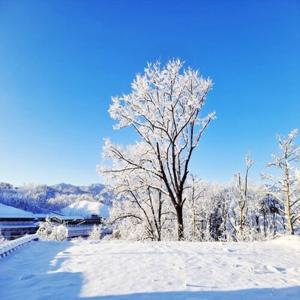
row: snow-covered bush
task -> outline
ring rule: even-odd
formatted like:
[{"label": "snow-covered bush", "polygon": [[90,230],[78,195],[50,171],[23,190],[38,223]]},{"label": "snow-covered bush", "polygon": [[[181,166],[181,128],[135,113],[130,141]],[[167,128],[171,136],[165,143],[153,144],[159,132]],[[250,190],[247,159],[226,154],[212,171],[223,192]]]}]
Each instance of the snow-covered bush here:
[{"label": "snow-covered bush", "polygon": [[66,240],[68,237],[68,230],[66,225],[64,224],[62,224],[56,227],[55,228],[54,233],[53,235],[55,240],[60,241]]},{"label": "snow-covered bush", "polygon": [[92,230],[89,235],[89,240],[100,240],[101,238],[101,226],[94,225]]},{"label": "snow-covered bush", "polygon": [[140,212],[138,207],[132,202],[128,199],[122,199],[114,202],[110,210],[110,216],[108,221],[113,228],[113,237],[117,239],[134,240],[142,240],[146,239],[147,231],[146,224],[140,216]]},{"label": "snow-covered bush", "polygon": [[38,230],[37,233],[42,240],[55,241],[62,241],[68,238],[68,230],[65,224],[55,225],[48,219],[45,219],[47,220],[40,225]]}]

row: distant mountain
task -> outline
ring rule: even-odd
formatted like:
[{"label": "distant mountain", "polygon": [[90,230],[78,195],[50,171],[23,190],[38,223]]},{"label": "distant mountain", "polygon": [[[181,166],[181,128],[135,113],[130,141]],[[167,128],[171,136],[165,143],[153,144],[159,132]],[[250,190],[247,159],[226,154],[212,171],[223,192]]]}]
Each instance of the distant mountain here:
[{"label": "distant mountain", "polygon": [[19,187],[16,187],[8,183],[0,183],[0,203],[35,213],[46,213],[52,211],[59,211],[75,202],[82,196],[87,196],[90,202],[100,202],[109,207],[113,198],[111,194],[105,191],[105,186],[102,184],[94,184],[87,186],[78,186],[70,184],[62,183],[50,186],[46,185],[27,185]]},{"label": "distant mountain", "polygon": [[71,184],[61,183],[59,184],[58,184],[50,186],[52,188],[57,192],[61,194],[84,194],[88,193],[93,195],[95,196],[101,193],[105,187],[103,184],[92,184],[88,186],[76,186]]},{"label": "distant mountain", "polygon": [[80,186],[76,186],[71,184],[61,183],[58,184],[50,186],[57,192],[61,194],[83,194],[84,192],[82,191]]},{"label": "distant mountain", "polygon": [[105,188],[106,187],[102,184],[92,184],[88,186],[82,186],[80,187],[82,191],[85,191],[93,195],[93,196],[100,195],[98,194],[103,193],[103,191]]}]

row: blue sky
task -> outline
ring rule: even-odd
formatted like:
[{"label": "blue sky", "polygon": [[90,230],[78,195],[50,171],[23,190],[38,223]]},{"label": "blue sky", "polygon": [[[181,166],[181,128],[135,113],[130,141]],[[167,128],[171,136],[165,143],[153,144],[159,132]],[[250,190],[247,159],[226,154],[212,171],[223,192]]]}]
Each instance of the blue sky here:
[{"label": "blue sky", "polygon": [[243,167],[243,155],[250,151],[256,163],[252,173],[253,179],[258,179],[272,153],[276,151],[275,134],[281,133],[285,134],[293,128],[300,128],[300,1],[290,1],[155,1],[0,1],[0,180],[19,185],[23,183],[45,183],[50,184],[62,182],[78,184],[87,184],[102,181],[96,173],[96,166],[101,160],[102,138],[109,137],[116,142],[125,143],[134,141],[134,136],[130,132],[112,131],[113,122],[107,112],[112,96],[129,92],[130,84],[136,73],[142,72],[146,62],[159,59],[164,62],[173,57],[183,58],[187,64],[215,80],[214,90],[209,94],[206,111],[216,110],[218,117],[206,133],[193,159],[192,171],[205,179],[216,181],[228,181],[235,172]]}]

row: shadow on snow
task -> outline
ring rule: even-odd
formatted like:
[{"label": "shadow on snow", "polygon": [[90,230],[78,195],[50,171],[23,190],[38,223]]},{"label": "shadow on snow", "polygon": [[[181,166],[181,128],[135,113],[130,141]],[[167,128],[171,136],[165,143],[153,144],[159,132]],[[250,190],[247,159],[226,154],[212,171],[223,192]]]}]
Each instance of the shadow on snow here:
[{"label": "shadow on snow", "polygon": [[123,295],[117,295],[97,297],[92,297],[82,298],[80,299],[97,300],[300,300],[300,286],[274,289],[270,288],[254,289],[249,289],[230,291],[201,291],[197,292],[189,291],[167,292],[160,292],[138,293]]},{"label": "shadow on snow", "polygon": [[[50,243],[47,247],[47,251],[42,252],[40,251],[35,252],[35,247],[25,247],[28,249],[22,249],[31,260],[39,260],[38,267],[34,270],[30,270],[30,259],[24,269],[20,278],[20,270],[14,270],[11,275],[11,271],[5,270],[6,262],[0,260],[0,300],[61,300],[124,300],[161,300],[300,300],[300,286],[284,288],[258,288],[228,291],[200,291],[150,292],[136,293],[121,295],[117,295],[85,297],[80,295],[84,280],[83,274],[79,272],[63,272],[57,271],[65,260],[68,259],[68,250],[70,243],[66,242],[64,243]],[[19,261],[24,268],[24,253],[22,254],[14,254],[4,260],[7,260],[13,260],[17,267]]]}]

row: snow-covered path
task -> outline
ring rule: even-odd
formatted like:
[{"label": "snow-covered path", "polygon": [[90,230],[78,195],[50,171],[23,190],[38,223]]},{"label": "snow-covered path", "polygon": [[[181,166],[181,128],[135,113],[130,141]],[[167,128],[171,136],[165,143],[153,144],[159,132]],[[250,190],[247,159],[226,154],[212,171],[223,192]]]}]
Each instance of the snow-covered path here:
[{"label": "snow-covered path", "polygon": [[300,239],[296,238],[285,238],[270,242],[240,243],[190,243],[186,242],[150,243],[107,241],[96,242],[80,241],[59,243],[51,242],[34,242],[21,249],[9,257],[0,260],[0,300],[13,299],[56,299],[97,299],[101,300],[150,299],[158,300],[169,299],[194,299],[209,300],[214,299],[241,300],[253,299],[300,300]]}]

